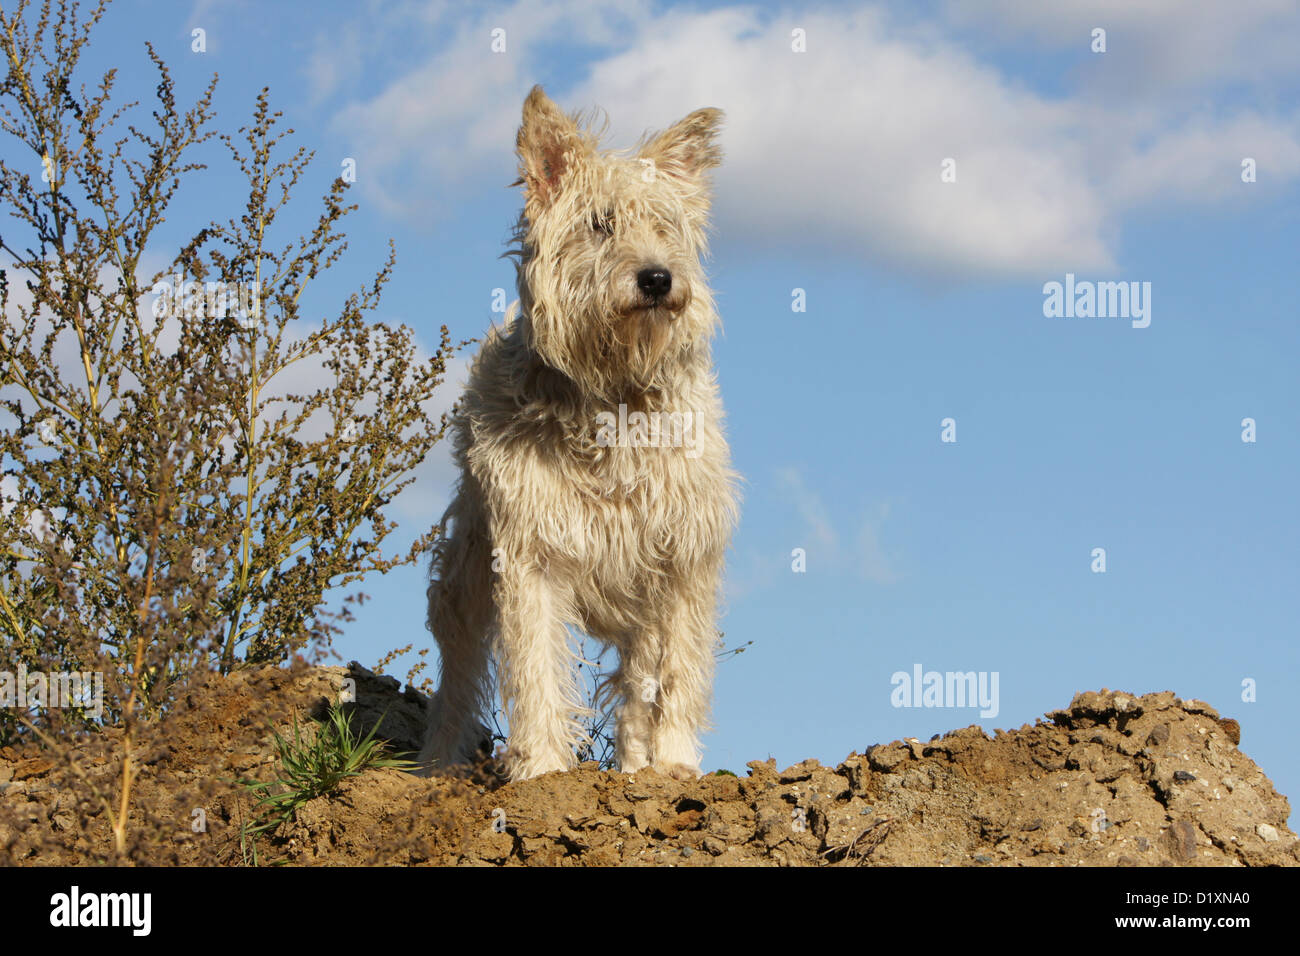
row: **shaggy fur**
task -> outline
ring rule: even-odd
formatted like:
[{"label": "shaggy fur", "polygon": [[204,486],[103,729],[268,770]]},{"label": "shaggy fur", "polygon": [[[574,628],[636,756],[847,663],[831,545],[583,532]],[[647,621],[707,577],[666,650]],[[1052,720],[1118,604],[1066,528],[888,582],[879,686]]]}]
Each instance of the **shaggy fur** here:
[{"label": "shaggy fur", "polygon": [[738,505],[708,342],[719,323],[701,264],[709,206],[708,171],[721,160],[715,141],[723,114],[701,108],[628,154],[599,152],[595,135],[562,112],[537,86],[526,99],[517,146],[525,203],[516,233],[518,312],[486,335],[454,423],[454,454],[463,474],[433,553],[427,620],[442,652],[441,680],[421,761],[428,768],[472,760],[492,696],[488,652],[495,650],[497,675],[510,726],[506,762],[512,780],[572,767],[585,716],[567,624],[617,648],[620,664],[601,689],[617,705],[617,759],[626,773],[651,765],[682,778],[700,773],[699,734],[706,724],[711,696],[720,576]]}]

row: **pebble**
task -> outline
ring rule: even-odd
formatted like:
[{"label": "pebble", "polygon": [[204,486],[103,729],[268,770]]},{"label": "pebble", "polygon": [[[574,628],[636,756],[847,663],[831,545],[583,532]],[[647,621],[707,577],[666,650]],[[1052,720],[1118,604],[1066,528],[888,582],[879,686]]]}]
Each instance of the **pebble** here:
[{"label": "pebble", "polygon": [[1257,834],[1266,842],[1277,842],[1280,838],[1276,828],[1269,824],[1265,823],[1259,823],[1256,828]]}]

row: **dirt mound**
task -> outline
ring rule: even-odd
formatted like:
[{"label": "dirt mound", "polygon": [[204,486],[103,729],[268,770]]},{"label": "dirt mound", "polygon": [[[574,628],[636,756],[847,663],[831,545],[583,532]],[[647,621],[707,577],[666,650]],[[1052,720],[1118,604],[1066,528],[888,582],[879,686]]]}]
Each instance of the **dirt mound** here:
[{"label": "dirt mound", "polygon": [[[1106,691],[1082,694],[1044,720],[991,738],[975,725],[925,742],[910,739],[872,747],[831,769],[812,759],[781,771],[771,762],[750,762],[746,778],[720,773],[683,783],[648,770],[630,776],[591,765],[521,783],[503,784],[488,764],[471,780],[414,777],[397,770],[370,770],[298,808],[296,817],[258,840],[259,860],[297,864],[640,865],[1298,865],[1300,843],[1286,825],[1290,807],[1259,768],[1237,748],[1241,729],[1207,705],[1165,692],[1140,696]],[[240,865],[246,858],[239,831],[254,815],[254,803],[240,781],[275,779],[279,770],[271,729],[291,734],[293,715],[322,715],[348,679],[355,682],[354,722],[365,730],[382,717],[381,732],[401,750],[415,750],[428,700],[354,664],[351,668],[264,669],[202,680],[142,742],[142,770],[133,792],[129,856],[136,863]],[[65,751],[0,749],[0,860],[25,864],[75,864],[115,860],[104,801],[116,799],[120,731],[112,730]]]}]

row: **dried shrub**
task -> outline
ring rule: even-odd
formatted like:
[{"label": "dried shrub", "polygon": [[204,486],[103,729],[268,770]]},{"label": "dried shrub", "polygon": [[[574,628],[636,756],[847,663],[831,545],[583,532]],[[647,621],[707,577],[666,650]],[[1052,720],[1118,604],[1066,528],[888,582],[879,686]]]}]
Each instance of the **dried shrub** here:
[{"label": "dried shrub", "polygon": [[[215,77],[191,108],[177,107],[171,73],[151,46],[146,49],[159,75],[152,111],[114,102],[115,70],[90,89],[76,82],[79,62],[108,0],[82,18],[75,3],[23,1],[0,13],[0,45],[7,71],[0,85],[0,210],[0,312],[0,672],[28,691],[23,675],[101,675],[103,691],[56,700],[39,688],[0,709],[0,744],[66,746],[74,734],[115,726],[116,789],[96,801],[111,822],[117,854],[126,854],[141,721],[160,721],[196,674],[323,654],[349,612],[329,610],[330,597],[369,574],[415,561],[430,543],[424,534],[404,553],[385,555],[380,545],[394,527],[382,511],[448,427],[426,411],[452,349],[445,326],[436,354],[421,361],[411,330],[368,320],[396,263],[393,248],[371,281],[346,299],[333,318],[303,322],[303,294],[345,251],[346,181],[334,179],[309,232],[293,240],[284,209],[313,155],[294,147],[263,89],[248,125],[227,136],[212,128]],[[160,228],[181,183],[199,180],[206,166],[195,158],[209,140],[224,144],[247,183],[247,195],[222,205],[239,216],[209,223],[164,254]],[[327,383],[301,395],[286,390],[287,372],[316,367]]]}]

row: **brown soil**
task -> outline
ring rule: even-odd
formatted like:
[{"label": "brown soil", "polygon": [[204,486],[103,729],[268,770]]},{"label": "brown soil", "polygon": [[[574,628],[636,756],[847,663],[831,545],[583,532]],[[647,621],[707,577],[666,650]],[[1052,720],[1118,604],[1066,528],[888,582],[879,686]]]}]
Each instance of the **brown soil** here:
[{"label": "brown soil", "polygon": [[[418,778],[396,770],[370,770],[299,809],[295,820],[258,841],[260,860],[295,864],[638,865],[1298,865],[1300,844],[1286,824],[1290,806],[1239,747],[1240,727],[1207,705],[1166,692],[1140,696],[1104,691],[1078,694],[1067,709],[992,739],[974,725],[922,743],[913,739],[872,747],[831,769],[812,759],[780,771],[773,761],[750,763],[747,777],[716,774],[684,783],[648,770],[629,775],[589,766],[520,783],[503,784],[486,764],[473,779]],[[419,694],[355,666],[351,668],[267,669],[202,680],[142,742],[142,769],[133,793],[128,859],[134,863],[241,865],[240,824],[250,818],[252,803],[236,779],[272,780],[278,770],[271,728],[292,734],[291,715],[321,715],[349,675],[358,682],[354,724],[366,729],[383,713],[382,729],[398,749],[415,749],[427,701]],[[104,800],[117,804],[120,732],[112,730],[66,751],[0,749],[0,861],[31,865],[116,862]]]}]

